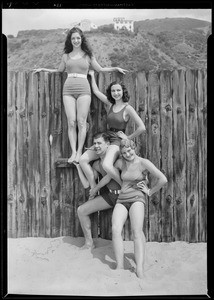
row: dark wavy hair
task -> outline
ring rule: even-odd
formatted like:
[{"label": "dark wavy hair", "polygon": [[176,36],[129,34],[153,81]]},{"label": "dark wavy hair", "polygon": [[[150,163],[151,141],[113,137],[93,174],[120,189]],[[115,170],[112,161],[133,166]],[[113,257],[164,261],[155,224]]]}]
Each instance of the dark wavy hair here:
[{"label": "dark wavy hair", "polygon": [[64,51],[67,55],[69,53],[73,50],[73,46],[71,42],[71,38],[72,34],[78,32],[81,37],[82,41],[81,45],[81,49],[91,58],[93,54],[92,55],[92,50],[88,43],[88,42],[81,29],[77,27],[73,27],[68,33],[66,38],[64,47]]},{"label": "dark wavy hair", "polygon": [[94,134],[93,137],[93,142],[95,138],[96,139],[97,139],[101,137],[103,138],[105,142],[109,142],[110,144],[110,137],[107,132],[98,132]]},{"label": "dark wavy hair", "polygon": [[111,87],[114,85],[119,84],[122,88],[123,94],[122,98],[123,102],[128,102],[130,97],[126,88],[124,84],[120,81],[115,81],[111,83],[106,90],[106,95],[108,100],[113,104],[115,104],[115,99],[112,97],[111,92]]}]

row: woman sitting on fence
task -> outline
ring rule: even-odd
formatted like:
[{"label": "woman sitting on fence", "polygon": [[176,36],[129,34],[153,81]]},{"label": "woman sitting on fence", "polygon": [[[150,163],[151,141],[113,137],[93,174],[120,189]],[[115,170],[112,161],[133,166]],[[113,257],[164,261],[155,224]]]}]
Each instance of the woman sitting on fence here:
[{"label": "woman sitting on fence", "polygon": [[[163,185],[167,183],[167,180],[165,176],[160,170],[156,168],[152,162],[147,159],[138,156],[135,151],[135,142],[126,139],[121,141],[120,148],[121,157],[116,161],[115,166],[121,173],[122,184],[120,193],[113,211],[112,220],[112,237],[113,245],[116,261],[116,269],[124,268],[124,255],[122,233],[123,226],[124,226],[129,214],[134,243],[134,250],[136,266],[136,272],[138,277],[142,278],[143,274],[145,255],[145,236],[143,232],[144,212],[145,199],[146,195],[150,196],[159,190]],[[147,180],[148,173],[151,173],[157,180],[156,184],[152,187],[148,189],[148,178]]]},{"label": "woman sitting on fence", "polygon": [[[107,151],[106,156],[103,162],[103,167],[106,172],[115,180],[121,185],[121,181],[119,173],[114,166],[114,163],[119,155],[119,147],[121,139],[127,138],[132,139],[136,137],[141,134],[145,130],[145,126],[142,120],[138,115],[134,108],[126,102],[130,101],[129,100],[129,96],[127,91],[124,85],[120,82],[112,82],[107,89],[107,96],[100,92],[97,86],[94,75],[94,70],[89,71],[89,75],[91,75],[91,82],[93,91],[96,96],[103,102],[107,105],[108,112],[107,117],[107,121],[108,133],[110,136],[111,145],[109,146]],[[90,196],[94,195],[93,189],[96,183],[95,182],[90,164],[89,165],[90,161],[96,160],[98,158],[95,152],[92,147],[83,154],[80,159],[80,163],[81,167],[89,181],[91,187]],[[137,129],[132,134],[127,137],[125,133],[126,127],[129,120],[132,120],[137,125]]]},{"label": "woman sitting on fence", "polygon": [[[124,74],[126,70],[116,67],[101,67],[96,60],[82,31],[77,27],[73,27],[68,33],[65,42],[64,50],[65,54],[63,54],[61,62],[57,70],[53,69],[40,68],[35,70],[35,72],[44,71],[57,72],[55,71],[62,72],[67,71],[68,75],[63,88],[63,101],[68,123],[68,135],[71,148],[72,154],[68,161],[71,164],[74,160],[78,162],[81,155],[86,136],[87,128],[87,119],[90,107],[91,99],[91,92],[89,83],[87,79],[87,74],[90,66],[98,72],[105,72],[118,71]],[[78,149],[76,149],[77,143],[77,135],[76,122],[78,127]]]}]

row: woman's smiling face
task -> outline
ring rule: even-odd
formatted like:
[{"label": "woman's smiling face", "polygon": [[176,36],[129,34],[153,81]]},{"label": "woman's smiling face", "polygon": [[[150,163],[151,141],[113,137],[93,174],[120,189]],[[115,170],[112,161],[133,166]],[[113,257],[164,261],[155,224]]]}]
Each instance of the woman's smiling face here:
[{"label": "woman's smiling face", "polygon": [[74,32],[71,36],[71,42],[73,46],[73,47],[77,48],[81,46],[82,40],[82,39],[79,33],[78,32]]},{"label": "woman's smiling face", "polygon": [[130,161],[134,160],[135,156],[136,156],[135,149],[133,149],[130,147],[123,147],[121,150],[121,154],[125,160]]},{"label": "woman's smiling face", "polygon": [[123,90],[120,84],[114,84],[116,85],[112,85],[111,90],[111,94],[112,98],[116,101],[121,99],[123,95]]}]

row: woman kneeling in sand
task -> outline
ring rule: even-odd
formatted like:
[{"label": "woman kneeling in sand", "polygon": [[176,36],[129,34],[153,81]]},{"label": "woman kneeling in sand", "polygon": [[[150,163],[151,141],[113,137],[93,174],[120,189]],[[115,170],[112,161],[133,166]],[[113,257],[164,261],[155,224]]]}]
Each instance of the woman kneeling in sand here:
[{"label": "woman kneeling in sand", "polygon": [[[122,232],[123,227],[129,215],[130,216],[132,235],[133,233],[134,247],[134,251],[137,277],[142,278],[143,274],[145,254],[145,236],[143,232],[144,212],[145,199],[146,195],[150,196],[159,190],[163,185],[167,183],[167,180],[165,176],[160,170],[156,168],[152,162],[147,159],[142,158],[137,155],[135,151],[135,143],[132,141],[127,139],[121,141],[120,150],[121,154],[121,158],[116,161],[115,167],[121,171],[122,184],[120,193],[113,211],[112,220],[112,238],[116,262],[116,269],[124,269],[124,254]],[[157,178],[156,184],[150,189],[147,185],[148,181],[146,176],[150,173]]]}]

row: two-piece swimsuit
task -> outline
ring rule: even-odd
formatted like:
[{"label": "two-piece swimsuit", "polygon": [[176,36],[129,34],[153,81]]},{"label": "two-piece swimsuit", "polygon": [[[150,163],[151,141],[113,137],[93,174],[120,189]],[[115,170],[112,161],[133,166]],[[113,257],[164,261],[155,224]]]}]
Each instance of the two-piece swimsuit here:
[{"label": "two-piece swimsuit", "polygon": [[76,99],[81,95],[91,95],[91,90],[89,82],[87,78],[88,71],[89,69],[90,63],[86,54],[84,54],[81,58],[77,59],[72,59],[67,53],[67,59],[65,59],[66,70],[68,74],[68,76],[64,84],[63,89],[63,95],[70,95],[76,98]]}]

